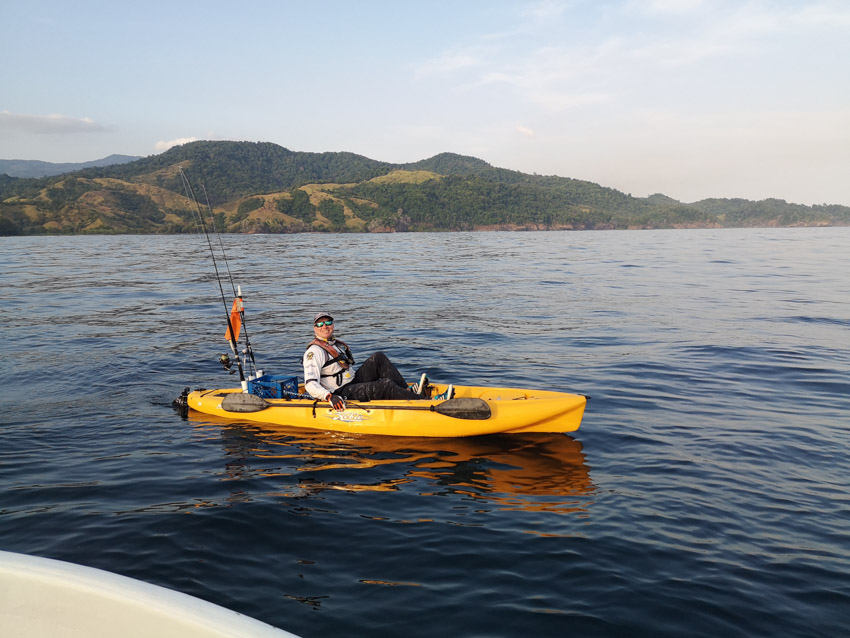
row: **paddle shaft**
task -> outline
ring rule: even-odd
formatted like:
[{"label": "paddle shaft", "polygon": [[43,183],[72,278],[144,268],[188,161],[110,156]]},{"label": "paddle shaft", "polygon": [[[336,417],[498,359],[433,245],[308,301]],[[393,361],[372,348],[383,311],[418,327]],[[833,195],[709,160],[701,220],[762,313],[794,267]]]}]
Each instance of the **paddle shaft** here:
[{"label": "paddle shaft", "polygon": [[[347,407],[360,409],[365,411],[374,410],[399,410],[436,412],[441,415],[459,419],[484,420],[491,416],[490,406],[484,400],[473,398],[448,399],[440,403],[419,406],[409,405],[396,406],[350,402],[346,403]],[[302,404],[288,403],[268,403],[269,406],[280,407],[307,407]],[[316,402],[314,405],[333,406],[328,402]]]},{"label": "paddle shaft", "polygon": [[[446,400],[436,404],[419,405],[378,405],[357,403],[353,402],[348,405],[352,408],[357,408],[367,412],[371,410],[413,410],[434,412],[438,414],[452,418],[474,420],[485,420],[491,417],[491,410],[487,402],[479,398],[464,397]],[[315,401],[311,404],[290,401],[273,403],[256,395],[244,393],[229,393],[221,400],[221,409],[230,412],[255,412],[274,407],[312,408],[314,416],[317,405],[333,407],[331,403]]]},{"label": "paddle shaft", "polygon": [[[347,407],[358,408],[365,410],[416,410],[435,411],[440,404],[432,404],[420,406],[397,406],[364,404],[345,401]],[[282,407],[299,408],[312,407],[313,404],[309,404],[289,402],[277,402],[275,403],[267,402],[266,407]],[[327,401],[319,401],[314,404],[317,406],[332,408],[332,404]]]},{"label": "paddle shaft", "polygon": [[437,404],[432,404],[420,406],[412,405],[397,406],[375,405],[365,405],[354,403],[348,404],[352,407],[368,410],[414,410],[435,412],[444,416],[461,419],[482,420],[489,418],[491,414],[490,406],[482,399],[472,398],[460,398],[458,399],[450,399]]}]

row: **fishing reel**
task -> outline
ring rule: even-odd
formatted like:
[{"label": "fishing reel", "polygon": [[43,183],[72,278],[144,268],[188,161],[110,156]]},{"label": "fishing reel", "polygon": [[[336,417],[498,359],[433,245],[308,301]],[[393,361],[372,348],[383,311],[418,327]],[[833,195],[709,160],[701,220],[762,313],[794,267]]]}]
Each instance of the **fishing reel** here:
[{"label": "fishing reel", "polygon": [[229,355],[225,353],[218,356],[218,362],[232,375],[236,371],[231,369],[234,362],[230,359]]},{"label": "fishing reel", "polygon": [[188,395],[190,391],[190,387],[186,387],[181,395],[172,401],[172,406],[174,410],[178,412],[182,419],[186,420],[188,417],[189,406],[188,405]]}]

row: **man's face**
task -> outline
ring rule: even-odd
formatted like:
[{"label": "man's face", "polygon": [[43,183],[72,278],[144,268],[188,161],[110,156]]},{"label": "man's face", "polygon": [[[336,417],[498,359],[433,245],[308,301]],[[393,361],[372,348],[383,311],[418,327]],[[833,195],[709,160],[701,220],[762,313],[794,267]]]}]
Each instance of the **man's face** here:
[{"label": "man's face", "polygon": [[328,317],[320,317],[314,324],[314,332],[317,337],[324,340],[328,340],[333,335],[334,327],[332,318]]}]

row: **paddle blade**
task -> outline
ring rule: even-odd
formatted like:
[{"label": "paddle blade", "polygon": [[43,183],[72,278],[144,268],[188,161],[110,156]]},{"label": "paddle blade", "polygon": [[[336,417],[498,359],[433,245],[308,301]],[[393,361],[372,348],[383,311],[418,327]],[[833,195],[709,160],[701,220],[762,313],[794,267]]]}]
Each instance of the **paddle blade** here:
[{"label": "paddle blade", "polygon": [[[225,335],[225,339],[232,342],[237,342],[241,331],[241,324],[242,312],[244,308],[243,300],[238,297],[234,299],[229,318],[229,323]],[[231,334],[231,329],[232,327],[233,334]]]},{"label": "paddle blade", "polygon": [[450,399],[434,406],[432,410],[442,415],[460,419],[475,420],[487,420],[491,415],[490,407],[483,399],[467,397]]},{"label": "paddle blade", "polygon": [[223,399],[221,403],[221,408],[226,411],[230,412],[243,413],[257,412],[269,407],[270,404],[262,398],[253,394],[239,393],[228,393]]}]

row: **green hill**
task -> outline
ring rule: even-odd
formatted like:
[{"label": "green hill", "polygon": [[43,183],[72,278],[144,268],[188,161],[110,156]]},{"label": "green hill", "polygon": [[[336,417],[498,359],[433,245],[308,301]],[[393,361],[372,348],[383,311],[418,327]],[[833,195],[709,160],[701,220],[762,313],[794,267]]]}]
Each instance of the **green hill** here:
[{"label": "green hill", "polygon": [[773,199],[758,202],[736,199],[712,199],[687,205],[660,194],[641,199],[591,182],[555,176],[540,176],[494,167],[480,159],[447,153],[409,164],[390,164],[351,153],[299,153],[271,143],[227,142],[195,142],[128,163],[86,169],[55,176],[29,179],[0,175],[0,234],[159,233],[195,232],[198,206],[186,193],[179,169],[189,178],[202,211],[206,211],[208,197],[218,231],[245,233],[276,233],[321,231],[374,232],[501,229],[506,230],[672,228],[763,226],[850,225],[850,208],[841,205],[804,206]]}]

